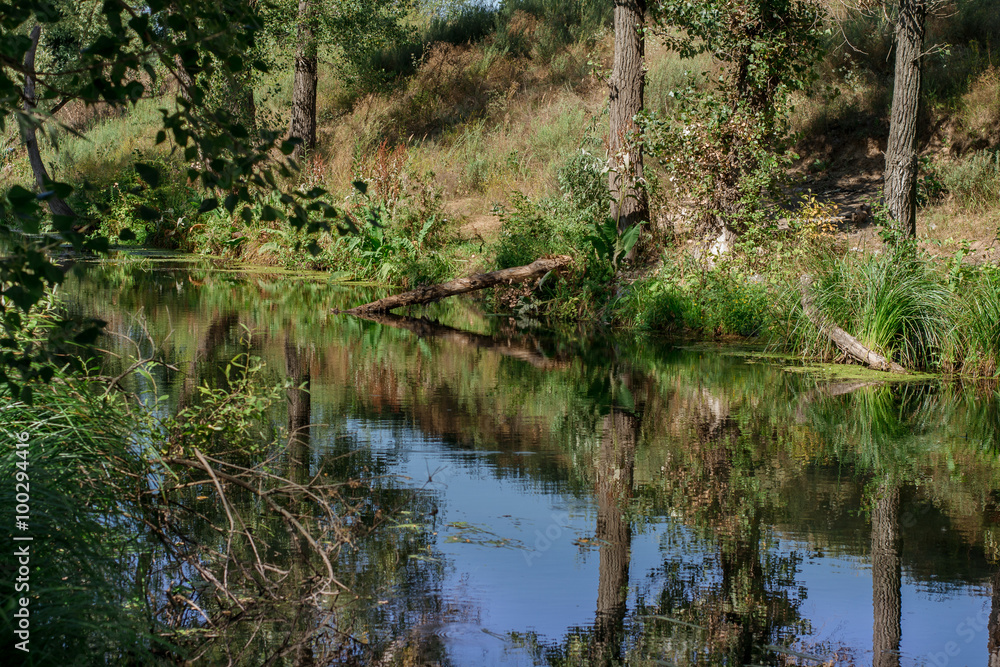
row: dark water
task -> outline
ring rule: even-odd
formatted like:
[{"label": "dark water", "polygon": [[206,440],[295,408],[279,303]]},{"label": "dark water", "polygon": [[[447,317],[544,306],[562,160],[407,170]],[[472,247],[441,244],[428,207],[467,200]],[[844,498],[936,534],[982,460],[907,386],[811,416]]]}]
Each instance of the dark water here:
[{"label": "dark water", "polygon": [[[395,522],[358,545],[347,559],[359,600],[352,610],[371,664],[531,664],[740,665],[751,664],[1000,665],[1000,542],[998,502],[1000,424],[994,391],[935,382],[883,384],[787,370],[787,361],[719,345],[680,346],[657,340],[579,333],[557,335],[518,328],[506,318],[482,318],[472,303],[458,301],[423,311],[435,324],[400,317],[373,322],[330,313],[371,297],[365,290],[305,279],[145,259],[90,269],[69,285],[79,309],[109,321],[111,349],[160,347],[178,370],[156,376],[171,408],[191,386],[220,381],[220,367],[246,345],[265,362],[267,378],[309,378],[309,400],[290,400],[293,424],[308,425],[312,463],[329,454],[344,455],[412,493]],[[276,433],[290,424],[284,405],[272,416]]]}]

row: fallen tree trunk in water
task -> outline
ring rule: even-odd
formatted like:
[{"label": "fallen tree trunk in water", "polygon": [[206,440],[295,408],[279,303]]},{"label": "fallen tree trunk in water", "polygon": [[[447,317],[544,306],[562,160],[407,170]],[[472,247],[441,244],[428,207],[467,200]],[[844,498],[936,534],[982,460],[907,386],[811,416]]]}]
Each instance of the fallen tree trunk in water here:
[{"label": "fallen tree trunk in water", "polygon": [[827,320],[818,310],[815,306],[811,292],[813,281],[812,275],[804,274],[800,278],[801,303],[804,312],[811,322],[840,349],[847,355],[872,369],[904,374],[908,373],[907,369],[875,352],[866,347],[859,341],[835,324]]},{"label": "fallen tree trunk in water", "polygon": [[568,256],[564,255],[539,259],[529,265],[504,269],[492,272],[454,280],[439,284],[425,287],[385,298],[344,311],[348,314],[359,315],[364,313],[385,312],[404,306],[424,304],[445,298],[502,284],[514,284],[541,277],[550,271],[567,266],[573,260]]}]

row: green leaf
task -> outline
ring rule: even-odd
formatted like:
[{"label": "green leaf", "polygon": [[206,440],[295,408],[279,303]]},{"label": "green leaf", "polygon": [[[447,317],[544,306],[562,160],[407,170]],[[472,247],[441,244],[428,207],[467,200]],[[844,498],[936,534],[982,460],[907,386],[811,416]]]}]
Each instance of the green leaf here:
[{"label": "green leaf", "polygon": [[35,194],[19,185],[14,185],[7,191],[7,198],[16,209],[25,207],[35,201]]},{"label": "green leaf", "polygon": [[148,221],[158,221],[161,217],[160,212],[146,205],[139,205],[136,209],[136,214],[141,220]]},{"label": "green leaf", "polygon": [[200,206],[199,205],[198,213],[205,213],[217,209],[219,206],[219,201],[215,198],[208,198],[203,200]]},{"label": "green leaf", "polygon": [[264,204],[262,208],[261,216],[260,217],[261,221],[268,222],[277,220],[281,216],[280,212],[275,209],[272,206]]},{"label": "green leaf", "polygon": [[134,167],[140,178],[147,183],[150,187],[155,188],[159,185],[160,177],[159,170],[152,166],[142,163],[136,162]]},{"label": "green leaf", "polygon": [[123,228],[118,235],[119,240],[123,242],[135,241],[136,237],[134,233],[131,229],[127,228]]},{"label": "green leaf", "polygon": [[368,185],[365,181],[357,180],[352,182],[353,187],[361,194],[363,195],[367,194]]}]

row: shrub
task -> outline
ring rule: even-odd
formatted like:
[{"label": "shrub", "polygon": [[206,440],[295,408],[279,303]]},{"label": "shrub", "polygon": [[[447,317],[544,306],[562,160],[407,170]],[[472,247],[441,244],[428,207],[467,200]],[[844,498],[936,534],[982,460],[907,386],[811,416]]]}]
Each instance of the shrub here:
[{"label": "shrub", "polygon": [[584,240],[588,232],[589,220],[567,203],[559,200],[544,200],[537,203],[516,192],[512,198],[512,209],[499,208],[501,220],[500,232],[493,250],[497,269],[524,265],[546,255],[559,254],[583,255],[582,249],[589,247]]},{"label": "shrub", "polygon": [[771,328],[772,316],[770,304],[774,301],[766,284],[757,277],[748,276],[730,266],[721,265],[710,271],[701,272],[674,262],[666,262],[660,275],[649,279],[637,281],[619,303],[616,319],[623,324],[649,330],[671,332],[686,330],[710,335],[758,337]]},{"label": "shrub", "polygon": [[557,172],[557,179],[561,190],[578,209],[592,209],[597,212],[609,207],[611,199],[606,168],[606,160],[582,148],[567,158]]},{"label": "shrub", "polygon": [[109,183],[86,183],[83,190],[91,189],[88,214],[100,221],[99,232],[103,235],[121,242],[172,249],[187,248],[185,231],[190,228],[191,220],[197,217],[197,194],[193,188],[186,185],[186,177],[180,165],[159,154],[148,156],[136,154],[135,159],[155,168],[160,174],[160,182],[153,187],[144,181],[134,167],[134,163],[122,168],[118,173],[115,180]]}]

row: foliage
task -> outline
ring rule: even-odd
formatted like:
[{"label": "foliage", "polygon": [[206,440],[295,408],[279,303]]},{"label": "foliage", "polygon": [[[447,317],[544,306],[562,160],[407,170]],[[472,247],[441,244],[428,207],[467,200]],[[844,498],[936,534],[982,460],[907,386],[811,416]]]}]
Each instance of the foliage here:
[{"label": "foliage", "polygon": [[586,221],[580,218],[573,207],[556,200],[544,200],[537,203],[516,192],[510,209],[503,207],[496,210],[501,219],[501,229],[494,248],[495,266],[499,269],[525,265],[543,256],[559,254],[578,254],[575,249],[587,247],[583,242],[587,233]]},{"label": "foliage", "polygon": [[[249,205],[261,192],[279,190],[275,177],[290,177],[296,165],[287,160],[276,162],[271,151],[279,146],[286,156],[294,145],[280,141],[281,131],[249,127],[230,111],[210,105],[208,83],[215,77],[238,79],[250,71],[266,71],[266,63],[253,59],[262,22],[255,5],[229,0],[218,2],[153,3],[141,10],[119,0],[101,4],[99,17],[107,29],[86,34],[87,44],[70,64],[49,70],[22,71],[34,44],[26,34],[33,26],[45,33],[64,18],[54,5],[39,1],[4,3],[0,9],[0,41],[4,55],[0,68],[0,131],[12,117],[23,130],[48,131],[49,110],[72,100],[127,109],[166,81],[177,83],[174,107],[163,109],[156,144],[171,143],[187,163],[186,180],[226,194],[203,199],[199,212],[221,207],[249,219],[252,215]],[[26,314],[42,298],[46,289],[60,283],[63,275],[46,256],[62,242],[70,242],[76,250],[106,250],[106,237],[85,237],[82,228],[96,221],[80,218],[81,214],[46,216],[41,209],[46,203],[71,197],[75,188],[64,182],[50,182],[37,195],[18,185],[8,189],[0,203],[0,232],[9,236],[9,247],[0,265],[0,283],[5,298],[0,306],[8,348],[21,321],[11,306]],[[294,227],[312,232],[329,227],[328,221],[338,216],[337,209],[318,199],[324,193],[321,187],[304,192],[292,190],[280,194],[285,210],[264,207],[265,216],[287,218]],[[136,163],[135,170],[152,189],[158,186],[162,175],[154,164]],[[29,80],[35,85],[35,107],[22,108],[22,95]],[[152,221],[160,214],[142,205],[137,210],[141,218]],[[20,385],[3,369],[16,398]]]},{"label": "foliage", "polygon": [[612,218],[607,218],[602,224],[599,220],[594,226],[592,233],[584,237],[593,247],[599,264],[603,264],[610,267],[612,275],[617,274],[619,267],[619,263],[632,249],[638,241],[642,223],[633,226],[622,233],[618,228],[617,221]]},{"label": "foliage", "polygon": [[752,337],[760,336],[771,330],[773,314],[771,306],[773,301],[769,287],[757,277],[748,276],[734,266],[723,263],[710,270],[704,270],[696,266],[692,259],[689,263],[666,260],[657,275],[635,282],[616,304],[614,316],[616,321],[628,326],[659,332],[682,333],[697,332],[710,335]]},{"label": "foliage", "polygon": [[183,168],[161,155],[153,155],[148,158],[138,155],[138,162],[147,164],[158,170],[162,177],[155,188],[143,180],[133,165],[126,166],[119,171],[116,180],[110,183],[88,183],[90,198],[81,205],[93,211],[89,216],[100,221],[98,230],[101,235],[120,242],[171,249],[181,248],[186,245],[188,229],[198,217],[197,211],[199,200],[197,192],[184,184]]},{"label": "foliage", "polygon": [[177,456],[191,456],[191,448],[199,447],[217,456],[237,446],[240,454],[261,453],[270,445],[273,437],[267,417],[271,408],[283,400],[286,392],[293,388],[290,381],[266,387],[263,382],[263,361],[250,353],[249,331],[245,333],[242,344],[247,348],[227,362],[217,386],[210,386],[207,381],[203,382],[176,414],[160,424],[165,436],[165,452]]},{"label": "foliage", "polygon": [[592,209],[599,212],[608,207],[611,200],[606,167],[607,161],[590,152],[584,147],[566,159],[558,170],[557,179],[562,192],[580,210]]},{"label": "foliage", "polygon": [[[14,481],[20,471],[30,479],[31,590],[13,593],[14,576],[5,576],[0,622],[10,642],[18,620],[12,616],[20,596],[29,598],[31,642],[26,664],[89,665],[97,658],[117,664],[174,664],[195,654],[212,662],[284,664],[281,657],[297,646],[308,646],[321,662],[358,647],[354,639],[316,642],[313,635],[324,624],[310,621],[330,612],[330,592],[349,589],[337,579],[360,586],[379,585],[387,570],[354,554],[364,538],[393,515],[396,507],[409,498],[369,459],[354,465],[346,454],[303,461],[274,433],[272,406],[306,390],[287,381],[269,382],[263,364],[247,351],[236,356],[213,379],[190,378],[175,407],[163,382],[170,368],[142,322],[133,322],[126,330],[139,337],[116,347],[143,350],[148,356],[87,362],[87,374],[56,368],[50,382],[35,387],[35,406],[11,400],[0,414],[0,427],[6,433],[27,433],[26,458],[9,446],[0,457],[0,471]],[[31,314],[36,326],[23,328],[40,338],[63,317],[53,308]],[[422,544],[413,533],[404,545],[390,538],[379,547],[391,563]],[[14,503],[6,503],[0,514],[14,527]],[[4,573],[17,569],[10,552],[0,560]],[[337,601],[338,614],[345,612],[353,593]],[[352,547],[340,563],[340,548],[349,541]],[[283,639],[271,642],[272,631]]]},{"label": "foliage", "polygon": [[782,147],[787,129],[788,93],[805,88],[813,78],[812,66],[819,56],[821,8],[816,3],[796,0],[758,0],[750,3],[720,0],[704,3],[668,0],[655,5],[650,14],[668,46],[687,58],[709,52],[724,70],[716,90],[701,90],[691,87],[676,93],[680,101],[679,113],[668,119],[650,113],[645,120],[651,154],[662,162],[673,179],[695,186],[694,196],[709,217],[709,227],[723,226],[740,234],[763,225],[764,193],[773,193],[787,158]]},{"label": "foliage", "polygon": [[[834,260],[813,289],[816,308],[832,321],[857,338],[863,345],[911,369],[933,369],[939,366],[941,351],[951,327],[948,310],[952,297],[944,283],[931,267],[908,248],[902,248],[897,251],[858,257],[850,255]],[[832,343],[807,320],[796,305],[792,305],[794,317],[798,318],[790,347],[802,353],[829,357],[832,353]],[[788,302],[798,304],[793,294]]]}]

